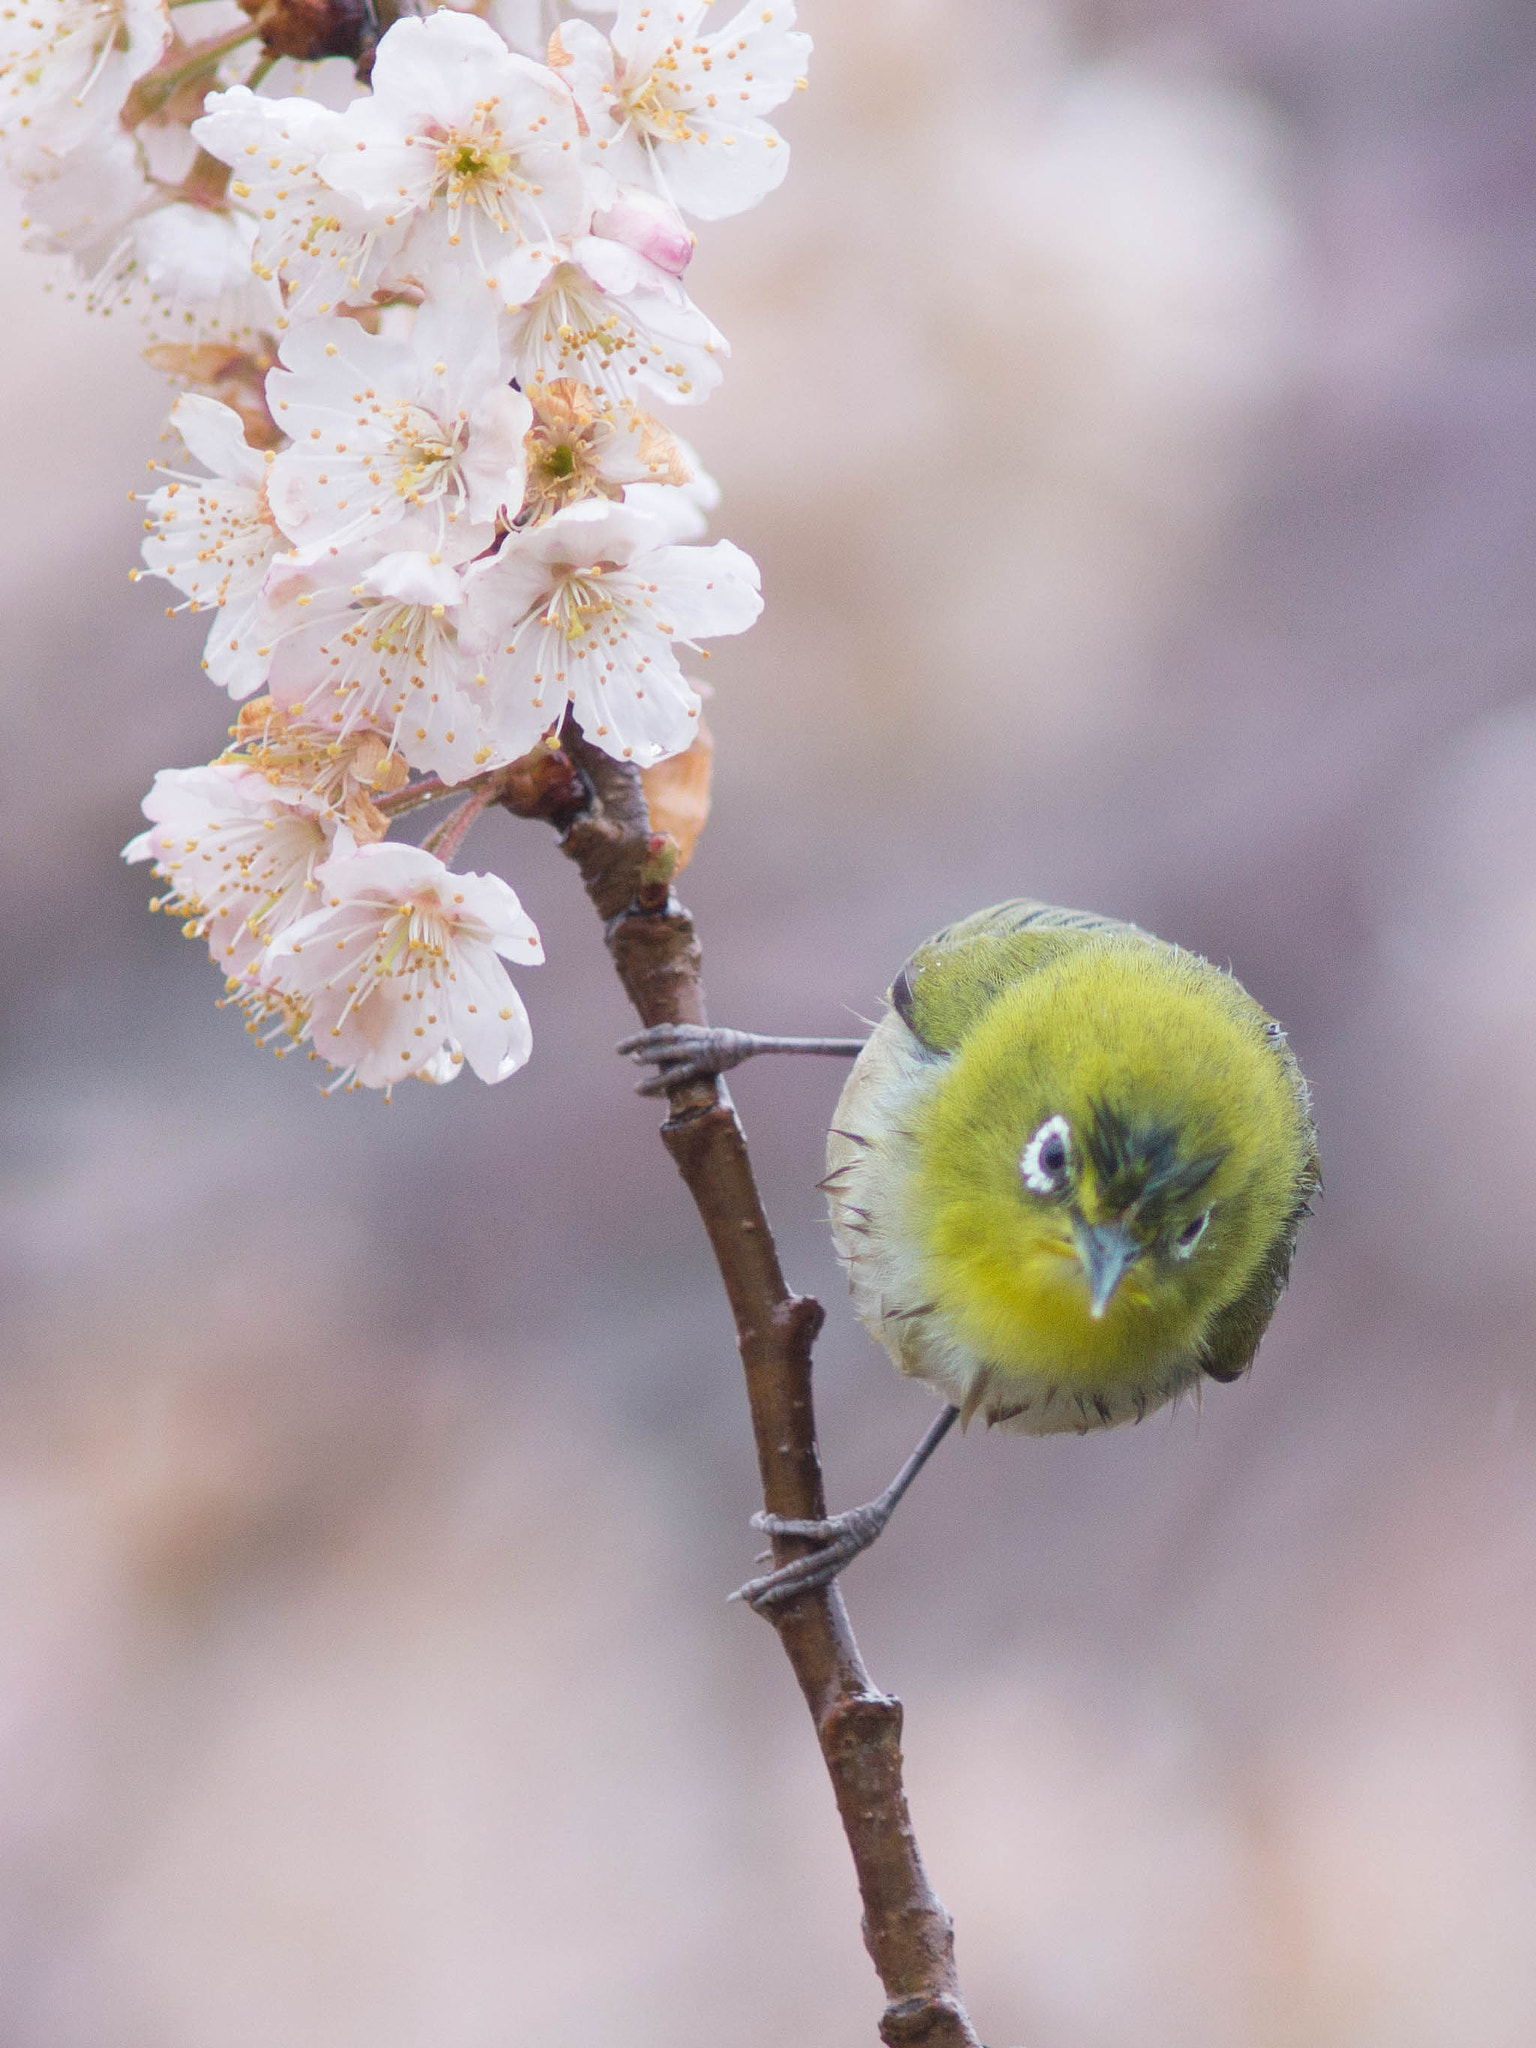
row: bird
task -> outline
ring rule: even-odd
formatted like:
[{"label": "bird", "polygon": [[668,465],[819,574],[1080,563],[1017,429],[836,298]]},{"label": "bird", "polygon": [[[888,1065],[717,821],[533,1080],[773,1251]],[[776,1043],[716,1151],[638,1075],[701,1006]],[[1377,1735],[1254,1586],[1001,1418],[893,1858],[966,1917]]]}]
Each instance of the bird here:
[{"label": "bird", "polygon": [[1030,1435],[1093,1431],[1142,1418],[1205,1381],[1232,1382],[1248,1371],[1289,1277],[1297,1235],[1322,1183],[1308,1087],[1284,1031],[1229,971],[1121,919],[1015,898],[961,918],[916,948],[887,991],[887,1009],[866,1040],[778,1038],[698,1026],[664,1026],[625,1041],[620,1049],[659,1068],[641,1087],[650,1094],[770,1051],[853,1056],[829,1129],[823,1190],[856,1315],[901,1372],[938,1392],[945,1407],[888,1488],[866,1505],[814,1522],[756,1515],[754,1527],[813,1540],[819,1548],[737,1590],[760,1611],[829,1581],[873,1540],[951,1425],[973,1421]]}]

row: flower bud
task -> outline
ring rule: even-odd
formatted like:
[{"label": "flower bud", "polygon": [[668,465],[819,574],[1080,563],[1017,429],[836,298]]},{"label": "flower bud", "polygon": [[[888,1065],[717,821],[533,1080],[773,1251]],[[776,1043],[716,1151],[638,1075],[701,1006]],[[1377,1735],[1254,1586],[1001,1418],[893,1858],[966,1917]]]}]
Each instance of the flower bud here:
[{"label": "flower bud", "polygon": [[693,256],[694,238],[676,212],[658,197],[634,187],[620,189],[612,204],[594,214],[591,231],[597,236],[623,244],[672,277],[681,277]]}]

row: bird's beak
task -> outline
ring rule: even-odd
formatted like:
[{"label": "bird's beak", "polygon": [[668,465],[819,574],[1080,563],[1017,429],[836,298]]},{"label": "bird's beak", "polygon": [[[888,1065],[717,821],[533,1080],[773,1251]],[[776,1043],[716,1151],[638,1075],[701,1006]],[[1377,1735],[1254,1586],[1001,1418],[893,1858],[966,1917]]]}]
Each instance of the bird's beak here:
[{"label": "bird's beak", "polygon": [[1091,1316],[1096,1320],[1102,1318],[1104,1311],[1125,1273],[1140,1256],[1143,1248],[1120,1222],[1094,1224],[1078,1221],[1072,1226],[1079,1258],[1089,1286]]}]

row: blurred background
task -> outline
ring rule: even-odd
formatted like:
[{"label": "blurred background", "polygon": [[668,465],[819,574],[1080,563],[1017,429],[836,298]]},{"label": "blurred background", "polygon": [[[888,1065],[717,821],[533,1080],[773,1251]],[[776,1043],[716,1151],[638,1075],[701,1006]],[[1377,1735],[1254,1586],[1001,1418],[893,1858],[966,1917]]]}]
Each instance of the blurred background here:
[{"label": "blurred background", "polygon": [[[684,423],[726,491],[718,526],[761,561],[767,615],[715,656],[716,814],[683,891],[701,921],[714,1014],[752,1029],[842,1031],[869,1014],[910,946],[951,916],[1020,891],[1130,917],[1232,966],[1289,1028],[1316,1090],[1328,1195],[1252,1379],[1139,1428],[1089,1440],[954,1442],[846,1590],[875,1677],[906,1700],[911,1800],[978,2024],[993,2048],[1524,2048],[1536,2013],[1536,1400],[1532,1356],[1536,1024],[1536,16],[1513,0],[806,1],[813,87],[788,110],[794,173],[760,211],[703,232],[694,291],[735,343],[724,394]],[[88,320],[6,227],[4,1044],[0,1472],[0,2033],[16,2048],[838,2048],[872,2040],[878,2004],[846,1854],[800,1700],[770,1631],[723,1597],[750,1569],[755,1475],[728,1319],[692,1212],[611,1044],[631,1025],[574,874],[539,827],[486,820],[466,856],[511,878],[544,929],[550,965],[525,979],[535,1061],[508,1085],[325,1100],[303,1062],[273,1063],[214,1002],[218,976],[116,860],[155,767],[207,759],[230,717],[198,672],[199,630],[126,581],[167,395],[124,320]],[[817,1377],[830,1493],[849,1504],[882,1484],[932,1411],[851,1321],[813,1184],[839,1073],[764,1062],[735,1085],[791,1278],[830,1306]]]}]

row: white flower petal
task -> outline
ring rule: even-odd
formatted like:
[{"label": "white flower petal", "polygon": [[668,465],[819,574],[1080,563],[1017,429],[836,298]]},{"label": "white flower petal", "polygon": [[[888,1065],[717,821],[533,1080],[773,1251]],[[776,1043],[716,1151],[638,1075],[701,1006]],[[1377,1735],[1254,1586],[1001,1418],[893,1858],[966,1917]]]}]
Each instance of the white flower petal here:
[{"label": "white flower petal", "polygon": [[499,1082],[527,1060],[532,1041],[526,1013],[498,955],[533,965],[543,958],[536,930],[509,885],[496,876],[454,873],[424,850],[399,843],[380,843],[343,854],[316,871],[321,907],[293,925],[267,950],[265,984],[306,1006],[309,1038],[321,1055],[365,1086],[388,1087],[415,1074],[438,1082],[451,1077],[460,1051],[483,1081]]},{"label": "white flower petal", "polygon": [[346,300],[367,301],[372,275],[381,272],[404,238],[404,227],[392,231],[383,221],[324,184],[316,167],[334,141],[341,114],[308,98],[265,99],[241,85],[208,97],[203,116],[192,124],[191,135],[210,155],[231,167],[229,198],[258,224],[251,260],[259,278],[283,281],[289,318],[324,315]]},{"label": "white flower petal", "polygon": [[330,737],[376,732],[411,766],[455,782],[514,757],[495,748],[488,727],[490,693],[475,658],[459,646],[458,621],[461,587],[451,567],[401,551],[369,565],[356,556],[305,566],[278,563],[263,600],[270,633],[270,685],[274,702]]},{"label": "white flower petal", "polygon": [[720,383],[728,343],[677,282],[625,245],[587,235],[573,244],[570,255],[546,272],[531,298],[505,297],[504,329],[511,366],[523,388],[567,377],[586,384],[621,406],[650,396],[681,404],[700,403]]},{"label": "white flower petal", "polygon": [[707,548],[656,546],[657,527],[631,507],[589,498],[566,508],[538,527],[510,535],[495,555],[474,564],[465,574],[464,644],[476,651],[491,693],[486,716],[498,750],[511,757],[531,746],[569,704],[588,737],[614,756],[648,763],[692,745],[700,700],[678,665],[677,648],[696,635],[744,631],[761,610],[755,565],[726,541]]},{"label": "white flower petal", "polygon": [[791,96],[809,60],[810,38],[793,30],[794,11],[788,0],[748,6],[712,34],[704,32],[711,13],[707,0],[687,0],[671,6],[651,0],[623,0],[610,40],[583,23],[563,24],[559,34],[597,159],[619,183],[649,183],[670,204],[703,219],[721,218],[752,207],[783,179],[790,154],[781,137],[761,117]]},{"label": "white flower petal", "polygon": [[730,635],[747,630],[761,614],[760,575],[753,560],[727,539],[708,546],[665,546],[656,549],[634,564],[665,591],[670,621],[679,635],[688,638]]},{"label": "white flower petal", "polygon": [[110,132],[135,82],[155,66],[171,38],[170,16],[164,0],[32,0],[0,11],[0,140],[18,168],[26,170],[39,151],[62,155]]},{"label": "white flower petal", "polygon": [[302,791],[272,789],[265,776],[227,763],[189,769],[159,771],[142,807],[152,826],[123,849],[128,861],[154,860],[156,874],[171,885],[160,906],[183,919],[190,935],[206,938],[214,959],[232,982],[247,977],[269,942],[309,911],[315,873],[334,853],[354,850],[353,837],[339,817]]},{"label": "white flower petal", "polygon": [[94,275],[113,255],[131,218],[159,197],[146,175],[137,141],[115,123],[104,132],[59,156],[41,149],[18,167],[30,226],[29,248],[72,255],[87,275]]},{"label": "white flower petal", "polygon": [[516,513],[525,488],[523,438],[533,417],[528,401],[509,387],[491,326],[457,327],[452,305],[424,308],[406,341],[369,333],[351,319],[317,319],[297,325],[281,344],[281,366],[267,376],[267,393],[273,416],[291,440],[273,465],[268,498],[279,525],[306,560],[362,543],[386,551],[418,547],[459,561],[478,553],[493,540],[496,515]]},{"label": "white flower petal", "polygon": [[549,68],[511,51],[488,25],[471,16],[441,10],[424,19],[402,18],[380,40],[372,77],[372,95],[346,109],[333,142],[316,163],[321,179],[403,237],[371,280],[407,278],[434,282],[450,267],[488,279],[524,244],[547,248],[584,228],[592,210],[580,151],[575,101]]},{"label": "white flower petal", "polygon": [[241,417],[229,407],[200,393],[184,393],[175,401],[169,421],[192,456],[214,476],[259,491],[267,473],[270,460],[263,451],[248,446]]},{"label": "white flower petal", "polygon": [[210,677],[238,699],[254,692],[265,678],[262,591],[284,539],[269,514],[264,490],[269,458],[246,445],[241,418],[229,408],[200,394],[184,394],[173,409],[170,420],[191,452],[214,472],[208,479],[176,475],[150,497],[146,510],[151,530],[142,544],[142,557],[148,571],[181,590],[193,610],[216,609],[203,659]]}]

